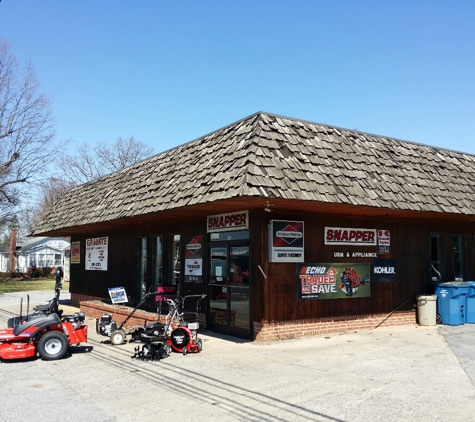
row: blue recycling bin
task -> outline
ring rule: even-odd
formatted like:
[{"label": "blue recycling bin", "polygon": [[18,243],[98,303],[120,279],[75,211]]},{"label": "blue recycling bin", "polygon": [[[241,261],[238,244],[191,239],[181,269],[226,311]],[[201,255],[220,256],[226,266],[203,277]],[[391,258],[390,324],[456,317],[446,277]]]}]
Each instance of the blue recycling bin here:
[{"label": "blue recycling bin", "polygon": [[468,291],[468,284],[465,282],[454,282],[441,283],[436,287],[437,305],[438,314],[440,315],[442,324],[455,326],[464,324],[466,319],[466,298]]},{"label": "blue recycling bin", "polygon": [[465,322],[468,323],[475,323],[475,281],[467,281],[466,307],[465,317],[466,316]]}]

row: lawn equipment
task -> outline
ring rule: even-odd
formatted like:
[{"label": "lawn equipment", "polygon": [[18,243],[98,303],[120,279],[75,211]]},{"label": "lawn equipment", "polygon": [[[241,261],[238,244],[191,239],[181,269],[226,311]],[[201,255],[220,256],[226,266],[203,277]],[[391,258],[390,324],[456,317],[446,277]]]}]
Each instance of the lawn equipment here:
[{"label": "lawn equipment", "polygon": [[[0,329],[0,358],[6,360],[28,358],[38,355],[44,360],[57,360],[62,358],[66,353],[69,345],[75,345],[87,341],[87,327],[84,323],[85,317],[84,313],[62,316],[62,310],[57,309],[57,302],[53,312],[50,307],[36,307],[33,314],[22,315],[22,308],[23,300],[21,300],[19,317],[9,318],[7,329]],[[59,292],[56,291],[55,299],[59,300]]]},{"label": "lawn equipment", "polygon": [[[146,360],[158,360],[169,356],[170,351],[180,352],[185,355],[189,352],[196,353],[202,351],[202,342],[198,335],[200,306],[201,302],[207,295],[190,295],[173,299],[167,299],[168,309],[168,313],[165,318],[165,323],[156,321],[146,325],[140,335],[140,340],[143,344],[141,348],[138,346],[134,349],[135,353],[131,358],[138,358]],[[188,313],[184,311],[185,299],[198,298],[196,306],[196,312]],[[193,322],[186,322],[186,315],[193,315]],[[161,303],[157,312],[159,318],[161,314]]]}]

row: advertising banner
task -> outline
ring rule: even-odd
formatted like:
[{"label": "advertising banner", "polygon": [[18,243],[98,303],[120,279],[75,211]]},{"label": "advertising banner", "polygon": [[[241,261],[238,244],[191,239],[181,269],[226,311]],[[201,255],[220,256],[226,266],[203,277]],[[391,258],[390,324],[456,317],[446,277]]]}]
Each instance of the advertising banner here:
[{"label": "advertising banner", "polygon": [[294,221],[272,220],[270,221],[269,240],[269,262],[304,262],[304,221]]},{"label": "advertising banner", "polygon": [[372,259],[372,274],[371,278],[372,282],[395,282],[397,278],[396,263],[396,259]]},{"label": "advertising banner", "polygon": [[188,237],[186,241],[185,252],[185,282],[202,282],[203,280],[203,236],[201,235],[197,235],[192,237]]},{"label": "advertising banner", "polygon": [[76,242],[72,242],[71,245],[71,254],[70,263],[75,264],[79,264],[80,262],[80,242],[78,241]]},{"label": "advertising banner", "polygon": [[301,264],[297,264],[297,273],[298,299],[338,299],[367,297],[371,297],[370,284],[370,267],[369,263],[305,263]]},{"label": "advertising banner", "polygon": [[86,259],[85,270],[96,270],[107,271],[108,253],[108,237],[100,237],[96,238],[86,239]]}]

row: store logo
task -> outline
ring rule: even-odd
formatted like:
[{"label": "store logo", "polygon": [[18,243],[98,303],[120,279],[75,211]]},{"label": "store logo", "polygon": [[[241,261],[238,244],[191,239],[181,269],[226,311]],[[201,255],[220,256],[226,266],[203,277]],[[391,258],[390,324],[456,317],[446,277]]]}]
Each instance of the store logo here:
[{"label": "store logo", "polygon": [[303,237],[303,233],[299,231],[292,226],[288,225],[284,228],[276,232],[276,237],[280,238],[286,242],[289,246],[291,244],[297,240],[302,238]]},{"label": "store logo", "polygon": [[195,240],[197,239],[192,239],[189,244],[186,245],[186,249],[191,252],[190,253],[194,254],[201,249],[201,243]]}]

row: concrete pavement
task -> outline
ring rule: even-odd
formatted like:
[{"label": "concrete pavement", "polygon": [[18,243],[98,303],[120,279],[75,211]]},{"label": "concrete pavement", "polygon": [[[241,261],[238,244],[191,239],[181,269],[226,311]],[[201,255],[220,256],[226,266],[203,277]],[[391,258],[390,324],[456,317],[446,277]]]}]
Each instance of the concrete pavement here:
[{"label": "concrete pavement", "polygon": [[[475,325],[423,327],[419,326],[384,328],[263,344],[207,333],[201,334],[204,349],[200,354],[173,354],[160,362],[147,362],[131,359],[135,343],[114,347],[107,343],[109,339],[96,335],[93,319],[89,323],[89,342],[82,346],[70,348],[70,354],[60,361],[46,362],[39,359],[0,363],[0,421],[11,422],[20,420],[92,422],[107,421],[141,421],[150,419],[230,421],[475,421]],[[6,326],[4,310],[18,312],[20,294],[0,295],[0,324]],[[53,296],[47,292],[30,292],[31,306],[45,302]],[[61,294],[65,314],[78,310],[67,306],[68,293]]]}]

